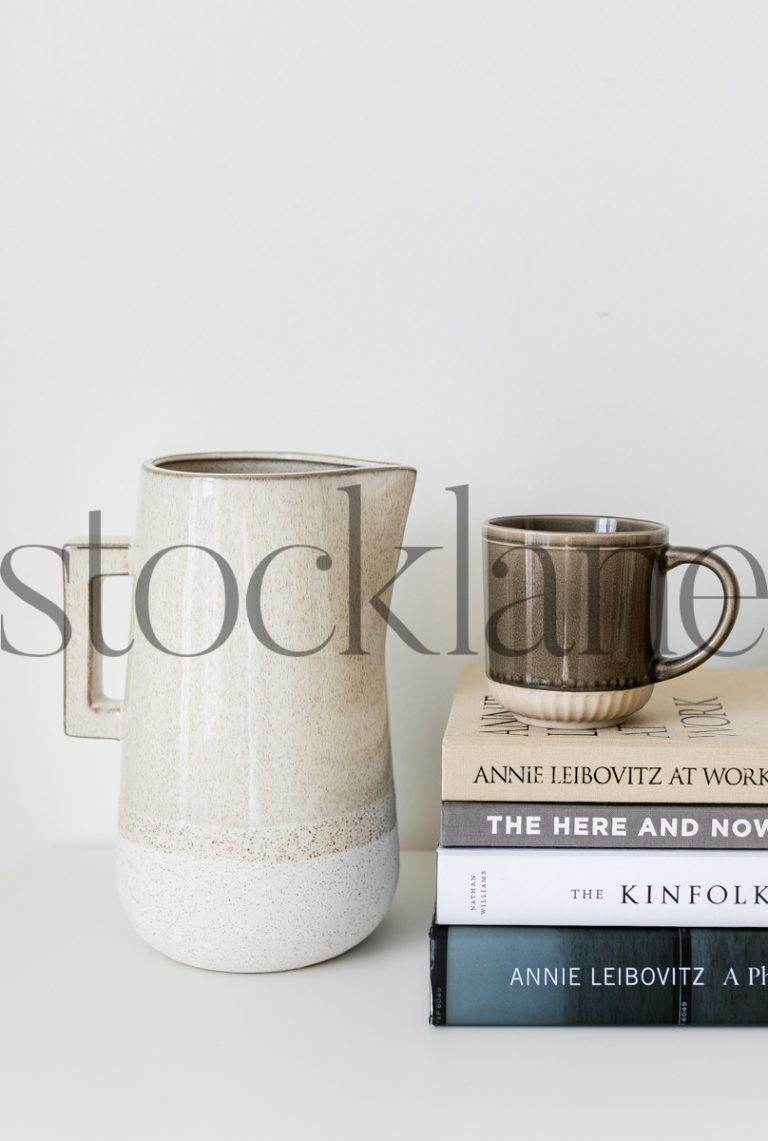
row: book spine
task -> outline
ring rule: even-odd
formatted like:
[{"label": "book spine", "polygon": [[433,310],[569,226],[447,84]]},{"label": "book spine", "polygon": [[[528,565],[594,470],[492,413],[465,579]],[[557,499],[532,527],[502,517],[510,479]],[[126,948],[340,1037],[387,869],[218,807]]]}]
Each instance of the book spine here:
[{"label": "book spine", "polygon": [[[672,743],[657,742],[654,750],[626,739],[609,744],[571,746],[565,730],[562,735],[534,748],[523,742],[484,743],[443,743],[441,796],[444,801],[468,801],[627,804],[765,806],[768,802],[768,756],[764,747],[734,749],[732,743],[680,747]],[[572,734],[589,731],[573,730]]]},{"label": "book spine", "polygon": [[438,848],[436,920],[443,924],[597,925],[746,927],[768,925],[768,861],[763,853],[744,851],[654,851],[630,849],[608,851],[555,849],[445,848]]},{"label": "book spine", "polygon": [[717,929],[589,927],[449,926],[433,923],[430,933],[431,950],[432,1024],[443,1025],[767,1025],[768,1018],[768,930],[759,928]]},{"label": "book spine", "polygon": [[451,801],[442,803],[440,844],[446,847],[545,848],[551,847],[582,848],[734,849],[765,850],[768,846],[768,809],[751,809],[747,806],[694,806],[682,810],[677,806],[609,804],[572,804]]}]

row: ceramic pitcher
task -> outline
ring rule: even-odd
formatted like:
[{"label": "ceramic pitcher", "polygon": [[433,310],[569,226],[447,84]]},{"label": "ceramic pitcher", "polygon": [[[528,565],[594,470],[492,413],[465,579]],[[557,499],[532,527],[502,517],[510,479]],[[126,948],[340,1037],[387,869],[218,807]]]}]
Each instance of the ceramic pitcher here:
[{"label": "ceramic pitcher", "polygon": [[[117,888],[134,929],[153,947],[187,964],[229,971],[269,971],[298,967],[336,955],[364,939],[384,917],[398,877],[398,847],[384,667],[387,607],[415,477],[414,468],[392,464],[311,455],[255,454],[170,455],[142,467],[138,515],[134,539],[69,543],[64,603],[73,632],[65,653],[65,730],[70,735],[121,739],[122,751]],[[96,642],[101,576],[132,574],[134,603],[125,695],[119,703],[102,694]]]}]

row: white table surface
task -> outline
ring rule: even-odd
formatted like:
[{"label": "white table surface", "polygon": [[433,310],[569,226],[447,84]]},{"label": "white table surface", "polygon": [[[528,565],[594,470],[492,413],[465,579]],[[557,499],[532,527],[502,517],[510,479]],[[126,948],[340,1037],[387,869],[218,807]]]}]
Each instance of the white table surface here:
[{"label": "white table surface", "polygon": [[145,946],[124,921],[115,895],[111,849],[70,847],[42,850],[12,869],[0,889],[0,1135],[7,1141],[123,1141],[178,1141],[301,1138],[468,1138],[523,1137],[724,1138],[765,1135],[768,1029],[434,1028],[428,1024],[428,928],[434,893],[434,855],[405,853],[398,895],[386,920],[365,943],[333,961],[303,970],[270,975],[229,975],[180,966]]}]

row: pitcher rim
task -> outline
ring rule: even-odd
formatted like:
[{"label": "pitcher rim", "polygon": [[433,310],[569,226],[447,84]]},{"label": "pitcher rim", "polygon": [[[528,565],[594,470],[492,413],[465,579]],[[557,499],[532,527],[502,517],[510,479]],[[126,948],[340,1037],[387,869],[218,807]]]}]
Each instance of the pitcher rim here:
[{"label": "pitcher rim", "polygon": [[[387,461],[379,461],[314,453],[291,451],[217,451],[173,453],[146,460],[141,469],[152,474],[190,479],[260,480],[282,480],[316,478],[322,476],[337,476],[353,472],[358,474],[380,471],[404,471],[416,474],[416,469],[410,465]],[[243,471],[187,470],[166,466],[172,464],[216,462],[259,461],[292,462],[310,465],[304,470],[294,471]]]}]

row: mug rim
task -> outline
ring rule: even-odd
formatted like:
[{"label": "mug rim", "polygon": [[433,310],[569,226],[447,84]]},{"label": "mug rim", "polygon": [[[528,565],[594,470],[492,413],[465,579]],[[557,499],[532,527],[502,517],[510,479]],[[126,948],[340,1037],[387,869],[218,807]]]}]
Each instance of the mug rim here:
[{"label": "mug rim", "polygon": [[[231,451],[184,452],[165,455],[144,461],[142,470],[151,474],[191,479],[258,480],[306,479],[321,476],[342,476],[347,473],[359,473],[381,471],[404,471],[416,474],[416,469],[409,465],[385,461],[376,461],[322,454],[291,451],[244,451]],[[289,462],[304,465],[300,470],[291,471],[269,470],[241,471],[213,470],[205,468],[204,464],[244,462],[242,461]],[[185,463],[202,465],[195,470],[172,466]]]},{"label": "mug rim", "polygon": [[[531,514],[495,517],[485,521],[482,528],[483,538],[490,542],[535,546],[594,547],[644,546],[664,545],[668,539],[668,528],[663,524],[649,520],[614,514]],[[601,523],[612,524],[614,529],[597,529]],[[592,529],[578,527],[578,523],[595,525]]]}]

